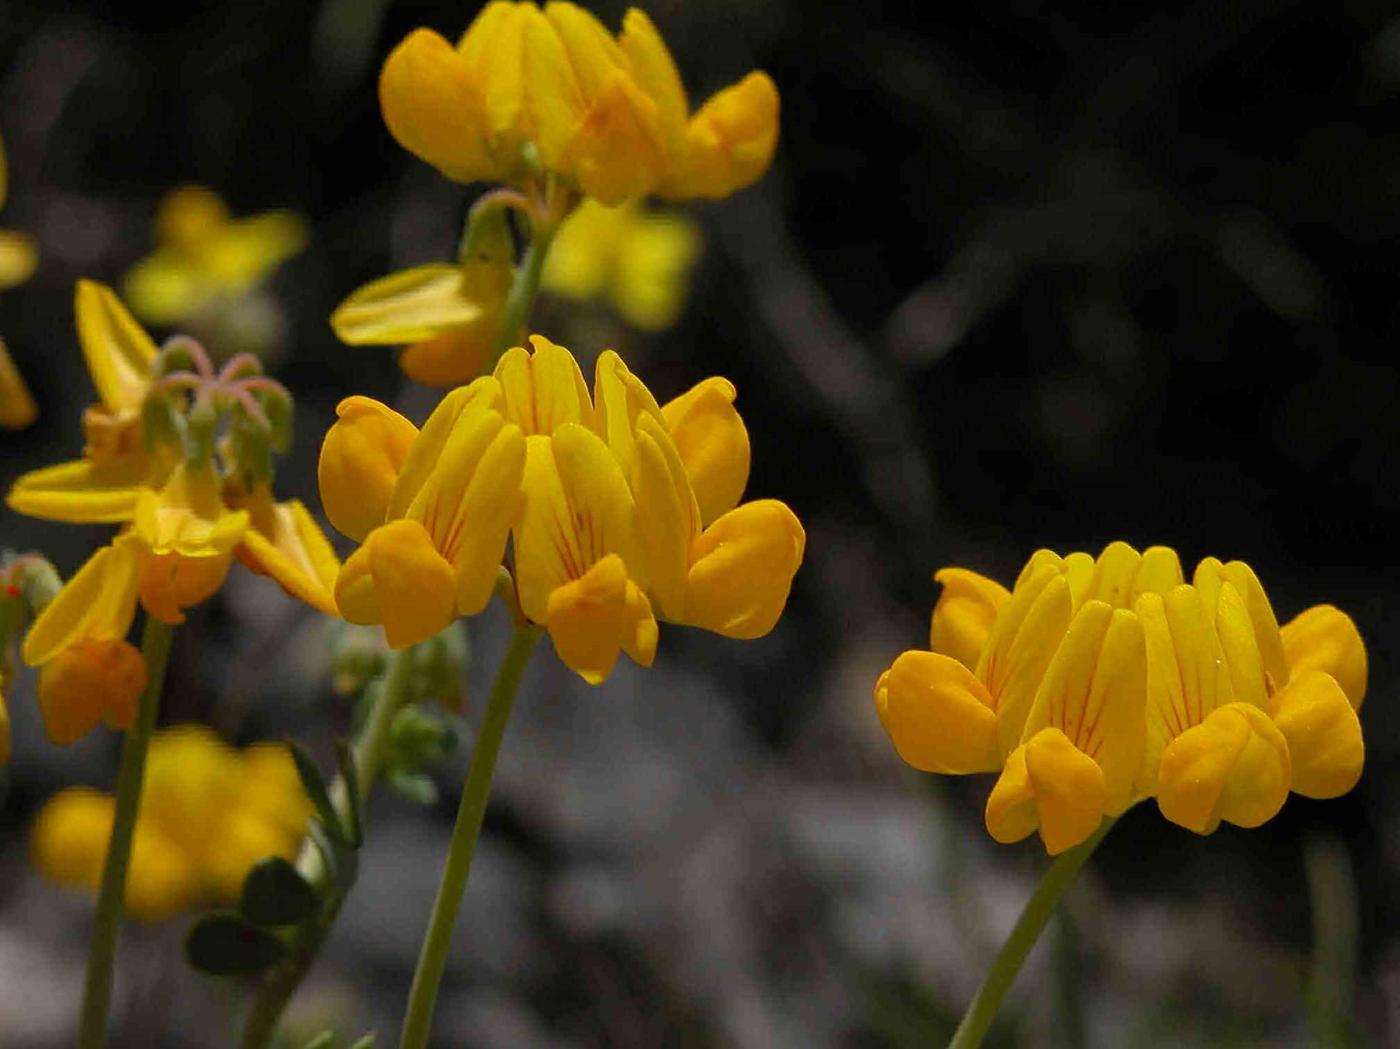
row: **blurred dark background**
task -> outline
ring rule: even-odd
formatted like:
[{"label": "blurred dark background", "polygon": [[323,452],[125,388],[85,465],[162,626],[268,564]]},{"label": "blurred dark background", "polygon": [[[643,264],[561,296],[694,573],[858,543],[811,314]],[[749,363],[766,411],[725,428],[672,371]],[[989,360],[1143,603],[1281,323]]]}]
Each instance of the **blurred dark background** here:
[{"label": "blurred dark background", "polygon": [[[1350,797],[1322,804],[1295,799],[1265,828],[1196,838],[1140,805],[1112,833],[1024,976],[998,1036],[1001,1046],[1300,1046],[1325,1044],[1309,1003],[1354,981],[1355,1008],[1337,1046],[1400,1043],[1400,720],[1395,713],[1400,424],[1396,256],[1400,255],[1400,17],[1391,3],[1194,5],[1167,13],[1033,2],[957,5],[664,0],[649,5],[697,101],[756,66],[770,71],[783,93],[783,131],[775,167],[757,187],[698,210],[706,242],[684,317],[669,333],[642,337],[598,311],[541,302],[535,326],[589,358],[613,344],[664,400],[711,373],[734,379],[755,449],[750,494],[786,499],[809,528],[808,555],[785,619],[768,639],[746,644],[665,628],[657,666],[588,690],[546,654],[531,671],[511,732],[439,1011],[442,1046],[922,1046],[945,1038],[1044,860],[1034,843],[997,848],[980,827],[986,781],[934,781],[902,767],[880,731],[868,696],[875,676],[901,649],[924,646],[936,567],[970,566],[1009,581],[1036,546],[1095,551],[1114,538],[1250,562],[1284,618],[1324,600],[1352,613],[1371,651],[1367,774]],[[316,507],[315,454],[338,398],[366,392],[422,418],[433,395],[402,387],[392,353],[340,346],[325,319],[345,293],[394,267],[449,259],[473,188],[452,185],[394,145],[378,116],[374,78],[390,46],[419,24],[456,38],[476,9],[465,3],[344,0],[146,4],[0,2],[0,121],[12,171],[3,224],[39,238],[39,275],[0,300],[0,329],[42,406],[38,425],[4,437],[0,481],[79,451],[78,413],[91,396],[72,326],[72,282],[83,276],[114,282],[150,248],[154,207],[174,184],[209,184],[241,214],[288,206],[311,220],[311,244],[268,285],[287,322],[287,350],[272,368],[298,398],[297,437],[278,487]],[[8,696],[18,733],[0,825],[0,1046],[64,1045],[76,1005],[89,902],[38,882],[25,861],[27,828],[44,797],[68,783],[110,784],[114,740],[95,737],[64,753],[44,742],[27,677]],[[323,748],[350,716],[325,683],[325,629],[270,585],[241,574],[180,639],[165,720],[208,719],[245,740],[293,734]],[[376,801],[360,887],[292,1016],[300,1028],[395,1031],[465,762],[459,754],[429,809],[387,795]],[[178,922],[129,935],[120,976],[124,1045],[226,1045],[234,992],[181,971]],[[42,548],[68,572],[108,533],[3,514],[4,545]],[[503,645],[504,625],[492,614],[473,626],[478,696]],[[616,27],[622,4],[594,8]]]}]

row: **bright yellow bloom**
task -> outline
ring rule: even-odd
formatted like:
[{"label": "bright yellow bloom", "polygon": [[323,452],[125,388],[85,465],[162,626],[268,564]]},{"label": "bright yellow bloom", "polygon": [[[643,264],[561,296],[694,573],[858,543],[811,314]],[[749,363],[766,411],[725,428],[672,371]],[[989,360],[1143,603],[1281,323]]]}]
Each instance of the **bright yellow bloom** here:
[{"label": "bright yellow bloom", "polygon": [[551,245],[541,284],[558,295],[577,301],[608,298],[626,322],[643,331],[661,331],[675,324],[683,306],[692,268],[700,250],[700,235],[696,223],[681,214],[646,210],[630,202],[611,209],[587,199],[565,221]]},{"label": "bright yellow bloom", "polygon": [[[158,921],[202,903],[235,901],[249,869],[267,856],[294,857],[312,811],[298,781],[289,751],[283,745],[259,744],[236,752],[203,727],[188,725],[158,731],[151,744],[127,883],[127,911],[142,921]],[[61,792],[45,805],[36,822],[32,841],[34,861],[43,874],[56,882],[96,891],[111,830],[114,804],[112,797],[82,787]]]},{"label": "bright yellow bloom", "polygon": [[249,293],[283,262],[302,250],[307,239],[304,219],[288,211],[274,211],[243,219],[233,219],[226,205],[211,189],[188,185],[171,191],[161,203],[155,222],[156,250],[127,273],[122,293],[138,316],[153,325],[171,326],[186,322],[216,298],[236,299]]},{"label": "bright yellow bloom", "polygon": [[755,181],[769,166],[777,138],[779,99],[771,79],[758,71],[718,93],[692,115],[675,63],[651,20],[637,8],[627,11],[617,37],[580,6],[556,0],[543,6],[498,0],[485,6],[455,47],[432,30],[416,29],[388,56],[379,81],[380,102],[387,127],[400,144],[454,180],[525,184],[539,167],[576,185],[583,193],[611,206],[652,192],[670,198],[723,197]]},{"label": "bright yellow bloom", "polygon": [[901,758],[918,769],[949,774],[1000,772],[985,811],[988,829],[998,841],[1015,841],[1037,830],[1052,855],[1074,846],[1139,799],[1155,796],[1165,817],[1199,833],[1209,833],[1222,821],[1254,827],[1276,815],[1290,790],[1317,798],[1345,794],[1359,777],[1365,753],[1356,712],[1365,688],[1365,648],[1351,620],[1330,605],[1311,609],[1280,631],[1262,584],[1243,562],[1202,561],[1188,586],[1174,551],[1158,546],[1142,554],[1117,542],[1097,557],[1036,552],[1010,592],[975,573],[948,568],[937,575],[946,587],[933,614],[930,651],[907,651],[880,677],[875,690],[876,709]]}]

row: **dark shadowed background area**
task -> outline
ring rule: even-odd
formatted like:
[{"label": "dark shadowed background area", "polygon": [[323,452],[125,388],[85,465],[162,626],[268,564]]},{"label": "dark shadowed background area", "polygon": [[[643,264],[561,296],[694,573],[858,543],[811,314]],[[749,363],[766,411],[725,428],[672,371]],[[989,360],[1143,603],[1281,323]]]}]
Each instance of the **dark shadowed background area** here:
[{"label": "dark shadowed background area", "polygon": [[[946,1037],[1044,861],[1036,843],[997,847],[980,826],[987,781],[933,780],[901,765],[879,727],[869,697],[875,675],[904,648],[925,646],[938,566],[967,565],[1010,582],[1035,547],[1096,551],[1113,538],[1250,562],[1284,618],[1324,600],[1352,613],[1370,647],[1366,775],[1351,796],[1326,804],[1295,799],[1265,828],[1196,838],[1140,805],[1110,835],[1023,977],[994,1044],[1031,1047],[1384,1045],[1400,1042],[1400,734],[1396,690],[1400,426],[1400,17],[1390,3],[1200,5],[1153,15],[1033,2],[960,5],[660,0],[649,5],[696,99],[759,66],[783,92],[783,131],[775,167],[757,187],[697,210],[706,244],[683,320],[662,336],[637,335],[599,309],[542,301],[534,325],[586,359],[614,345],[664,400],[710,373],[734,379],[755,451],[749,494],[786,499],[808,527],[808,553],[785,618],[769,638],[747,644],[665,627],[657,664],[588,689],[546,652],[531,669],[512,725],[438,1012],[442,1047],[927,1046]],[[0,1],[0,121],[12,171],[3,224],[39,238],[39,275],[0,300],[0,328],[43,410],[36,427],[3,437],[0,482],[79,451],[78,414],[91,397],[72,324],[75,279],[113,282],[150,249],[150,219],[166,189],[192,181],[215,187],[240,215],[285,206],[308,216],[312,241],[268,286],[287,323],[286,351],[271,367],[297,397],[296,441],[278,485],[316,509],[315,453],[340,397],[370,393],[422,420],[433,395],[403,386],[391,352],[340,346],[325,318],[349,290],[396,267],[450,258],[473,188],[452,185],[396,146],[382,126],[373,85],[384,54],[416,25],[457,36],[476,6],[443,2],[256,0],[168,5]],[[0,1046],[33,1049],[69,1042],[91,903],[38,881],[25,859],[28,829],[43,798],[71,782],[110,787],[116,739],[103,732],[64,752],[43,739],[28,674],[7,694],[17,732],[0,821]],[[325,628],[268,582],[240,573],[179,637],[163,721],[208,720],[241,741],[295,735],[325,757],[351,711],[328,687]],[[395,1032],[466,763],[463,752],[441,770],[437,805],[376,796],[359,887],[290,1018],[298,1031]],[[227,1045],[237,990],[194,976],[179,958],[184,919],[128,932],[118,973],[120,1046]],[[4,511],[0,539],[74,569],[110,530],[38,523]],[[472,722],[506,636],[498,608],[473,624]],[[1355,971],[1352,1028],[1324,1043],[1309,1003],[1350,989]],[[615,27],[622,4],[596,8]]]}]

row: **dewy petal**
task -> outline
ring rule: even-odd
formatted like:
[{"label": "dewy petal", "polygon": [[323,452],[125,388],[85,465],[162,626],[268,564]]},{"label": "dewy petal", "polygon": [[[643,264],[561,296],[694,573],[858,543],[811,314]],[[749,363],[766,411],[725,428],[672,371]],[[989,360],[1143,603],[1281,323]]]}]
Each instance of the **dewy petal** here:
[{"label": "dewy petal", "polygon": [[749,434],[734,405],[736,394],[735,386],[725,378],[713,377],[699,383],[661,408],[661,413],[685,468],[699,508],[702,526],[706,526],[721,515],[737,506],[747,483],[751,459]]},{"label": "dewy petal", "polygon": [[1290,677],[1316,670],[1330,674],[1342,688],[1354,709],[1359,710],[1365,695],[1368,676],[1368,663],[1365,645],[1354,623],[1348,615],[1331,605],[1318,605],[1305,610],[1281,628],[1281,637]]},{"label": "dewy petal", "polygon": [[1283,735],[1265,713],[1251,704],[1233,703],[1218,708],[1200,723],[1175,738],[1163,751],[1157,785],[1158,806],[1167,819],[1199,834],[1212,833],[1222,820],[1246,828],[1259,826],[1277,814],[1286,799],[1291,778],[1289,748]]},{"label": "dewy petal", "polygon": [[1292,770],[1292,790],[1307,797],[1324,799],[1342,796],[1354,787],[1363,770],[1365,751],[1360,722],[1349,698],[1333,677],[1320,670],[1296,671],[1289,684],[1272,698],[1269,708],[1274,723],[1287,741]]},{"label": "dewy petal", "polygon": [[527,435],[542,434],[548,436],[564,423],[574,423],[593,428],[594,411],[585,380],[573,355],[566,349],[537,334],[529,337],[533,352],[517,346],[507,350],[493,372],[501,387],[504,399],[504,415]]},{"label": "dewy petal", "polygon": [[498,295],[472,294],[473,289],[466,286],[462,269],[454,264],[429,264],[398,272],[363,285],[344,300],[331,315],[330,322],[337,336],[349,345],[404,345],[434,338],[448,332],[474,324],[499,306]]},{"label": "dewy petal", "polygon": [[955,659],[974,670],[998,614],[1012,595],[1001,584],[976,572],[957,568],[945,568],[935,574],[934,578],[943,588],[932,612],[930,631],[930,649]]},{"label": "dewy petal", "polygon": [[294,500],[273,504],[269,500],[253,512],[252,524],[235,553],[250,570],[271,577],[288,593],[328,615],[338,615],[334,599],[334,588],[341,564],[334,550],[315,520],[300,501]]},{"label": "dewy petal", "polygon": [[482,82],[470,64],[446,40],[432,30],[419,29],[412,32],[388,56],[379,79],[379,98],[384,120],[391,134],[403,147],[458,182],[494,179],[501,171],[490,152],[488,116]]},{"label": "dewy petal", "polygon": [[157,351],[150,337],[133,318],[109,287],[89,280],[79,280],[75,292],[75,308],[79,338],[89,371],[103,405],[113,414],[138,413],[151,381],[150,367]]},{"label": "dewy petal", "polygon": [[1057,728],[1044,728],[1011,753],[986,805],[985,820],[990,835],[1002,844],[1018,841],[1038,829],[1048,853],[1055,856],[1086,840],[1100,826],[1105,808],[1104,774],[1099,765],[1081,751]]},{"label": "dewy petal", "polygon": [[668,155],[674,159],[682,156],[685,148],[689,105],[682,81],[674,61],[660,34],[649,17],[639,8],[630,8],[623,17],[623,30],[618,41],[628,68],[637,84],[657,105],[658,127]]},{"label": "dewy petal", "polygon": [[83,458],[27,472],[14,483],[7,497],[7,505],[17,512],[42,519],[78,523],[118,523],[131,520],[144,487],[126,471],[107,469]]},{"label": "dewy petal", "polygon": [[341,568],[335,588],[336,605],[346,620],[362,625],[383,624],[390,647],[401,650],[428,639],[449,625],[455,617],[456,596],[453,569],[437,550],[426,530],[417,521],[393,520],[372,532]]},{"label": "dewy petal", "polygon": [[879,679],[875,687],[875,704],[882,722],[902,760],[921,771],[945,774],[964,774],[995,771],[1002,765],[997,738],[996,719],[991,696],[965,665],[947,656],[931,652],[911,651],[903,653]]},{"label": "dewy petal", "polygon": [[611,672],[620,651],[625,651],[645,667],[651,664],[657,640],[657,627],[646,598],[628,577],[626,565],[617,554],[609,554],[597,562],[581,577],[554,589],[548,596],[546,622],[556,650],[562,661],[591,684],[601,683]]},{"label": "dewy petal", "polygon": [[659,188],[661,195],[673,199],[696,197],[716,199],[724,197],[756,181],[768,168],[776,146],[779,120],[779,96],[773,81],[764,72],[753,72],[738,83],[724,89],[708,100],[687,125],[685,157]]},{"label": "dewy petal", "polygon": [[418,429],[405,418],[382,403],[367,397],[353,396],[340,402],[337,408],[337,422],[329,429],[323,442],[318,463],[318,482],[324,511],[334,528],[353,539],[362,540],[372,529],[385,522],[391,496],[411,447],[418,436]]},{"label": "dewy petal", "polygon": [[683,622],[733,638],[750,639],[762,637],[774,627],[786,604],[794,576],[804,557],[805,531],[793,512],[782,502],[769,499],[746,503],[719,518],[692,543],[686,586]]},{"label": "dewy petal", "polygon": [[60,651],[81,638],[124,638],[134,618],[137,593],[138,552],[134,545],[120,540],[97,551],[67,582],[31,625],[21,648],[22,659],[30,666],[37,666],[50,660]]}]

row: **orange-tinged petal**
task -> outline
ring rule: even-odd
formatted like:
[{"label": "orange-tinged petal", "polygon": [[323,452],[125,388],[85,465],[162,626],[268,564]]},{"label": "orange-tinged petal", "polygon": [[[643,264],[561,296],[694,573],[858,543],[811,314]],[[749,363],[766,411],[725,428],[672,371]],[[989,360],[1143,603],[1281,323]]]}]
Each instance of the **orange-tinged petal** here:
[{"label": "orange-tinged petal", "polygon": [[693,542],[686,584],[684,622],[734,638],[751,639],[763,636],[774,627],[785,606],[793,578],[802,561],[805,548],[805,530],[787,505],[772,499],[749,502],[720,517]]},{"label": "orange-tinged petal", "polygon": [[138,586],[141,603],[148,613],[168,624],[176,625],[184,621],[183,611],[212,597],[223,584],[232,560],[232,552],[206,556],[189,557],[176,553],[155,554],[142,552],[139,563]]},{"label": "orange-tinged petal", "polygon": [[1011,595],[1001,584],[976,572],[957,568],[944,568],[933,577],[943,587],[931,617],[930,650],[952,657],[971,669],[975,669],[996,617]]},{"label": "orange-tinged petal", "polygon": [[147,683],[147,670],[140,651],[124,640],[113,638],[84,638],[62,649],[40,668],[37,689],[39,702],[49,739],[57,745],[70,745],[105,721],[113,729],[124,729],[130,726],[136,714],[140,696]]},{"label": "orange-tinged petal", "polygon": [[1334,678],[1319,670],[1304,670],[1293,677],[1289,684],[1272,698],[1268,709],[1274,723],[1287,741],[1292,771],[1291,789],[1304,796],[1323,799],[1341,796],[1351,790],[1359,779],[1364,765],[1365,750],[1360,722],[1350,700]]},{"label": "orange-tinged petal", "polygon": [[402,146],[455,181],[467,182],[495,178],[501,171],[490,152],[488,119],[483,85],[471,65],[446,40],[432,30],[418,29],[409,34],[391,53],[385,63],[379,81],[379,98],[384,120],[391,134]]},{"label": "orange-tinged petal", "polygon": [[322,445],[318,466],[318,482],[324,510],[333,527],[350,538],[361,540],[373,529],[385,521],[393,490],[419,431],[411,422],[382,403],[367,397],[353,396],[342,401],[337,407],[337,421],[328,431]]},{"label": "orange-tinged petal", "polygon": [[482,374],[494,341],[494,326],[487,332],[485,325],[472,325],[465,328],[452,330],[406,347],[399,357],[399,365],[405,376],[412,381],[439,388],[449,388],[466,383]]},{"label": "orange-tinged petal", "polygon": [[156,345],[129,313],[112,290],[106,286],[89,280],[79,280],[75,292],[75,308],[79,338],[90,374],[103,404],[113,414],[134,413],[139,411],[151,381],[150,366],[156,354]]},{"label": "orange-tinged petal", "polygon": [[556,650],[562,661],[592,685],[607,679],[621,650],[641,664],[650,667],[655,651],[658,630],[646,598],[628,577],[626,564],[615,553],[601,559],[579,578],[568,582],[552,591],[547,601],[546,622]]},{"label": "orange-tinged petal", "polygon": [[683,463],[698,505],[702,526],[706,526],[723,514],[737,506],[747,483],[751,460],[749,433],[734,406],[736,394],[735,386],[725,378],[713,377],[699,383],[661,408],[661,413]]},{"label": "orange-tinged petal", "polygon": [[83,458],[27,472],[14,483],[7,497],[7,505],[17,512],[42,519],[79,523],[117,523],[131,520],[134,516],[137,502],[144,487],[123,471],[111,471]]},{"label": "orange-tinged petal", "polygon": [[947,656],[931,652],[911,651],[903,653],[879,679],[875,687],[875,706],[900,758],[916,769],[932,773],[961,774],[996,771],[1002,765],[996,730],[996,718],[990,695],[965,665]]},{"label": "orange-tinged petal", "polygon": [[29,666],[37,666],[47,662],[65,648],[83,638],[125,638],[134,617],[137,591],[138,551],[134,545],[120,540],[100,549],[73,575],[32,624],[21,647],[21,657]]},{"label": "orange-tinged petal", "polygon": [[272,577],[289,595],[304,601],[327,615],[338,615],[334,600],[334,587],[341,565],[331,545],[315,520],[300,501],[292,500],[264,507],[263,513],[253,515],[253,526],[246,533],[236,552],[240,560],[253,571]]},{"label": "orange-tinged petal", "polygon": [[719,199],[756,181],[770,165],[778,137],[779,99],[776,87],[766,73],[755,72],[712,97],[691,119],[687,127],[685,156],[660,189],[661,195],[674,199],[697,197]]},{"label": "orange-tinged petal", "polygon": [[1158,806],[1167,819],[1199,834],[1212,833],[1222,820],[1243,827],[1257,827],[1276,815],[1286,800],[1291,776],[1289,748],[1283,735],[1265,713],[1251,704],[1233,703],[1218,708],[1200,723],[1173,739],[1163,752],[1157,782]]},{"label": "orange-tinged petal", "polygon": [[503,392],[505,417],[518,426],[527,435],[538,434],[549,435],[566,422],[592,428],[594,419],[593,405],[584,379],[576,360],[568,350],[537,334],[529,337],[533,352],[516,346],[503,354],[494,372]]},{"label": "orange-tinged petal", "polygon": [[1102,823],[1105,809],[1104,771],[1056,728],[1045,728],[1011,753],[986,805],[985,824],[994,839],[1005,844],[1018,841],[1038,829],[1048,854],[1057,855],[1088,839]]},{"label": "orange-tinged petal", "polygon": [[1368,676],[1368,663],[1365,645],[1354,623],[1348,615],[1331,605],[1317,605],[1302,612],[1281,629],[1282,643],[1291,678],[1317,669],[1331,675],[1342,688],[1354,708],[1359,710],[1365,695]]},{"label": "orange-tinged petal", "polygon": [[452,566],[436,549],[427,531],[416,521],[394,520],[374,530],[342,567],[335,587],[336,604],[347,621],[364,625],[382,623],[391,648],[402,649],[420,643],[447,627],[456,616],[456,586]]}]

